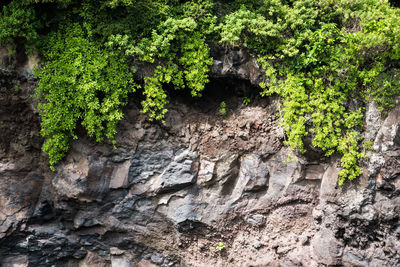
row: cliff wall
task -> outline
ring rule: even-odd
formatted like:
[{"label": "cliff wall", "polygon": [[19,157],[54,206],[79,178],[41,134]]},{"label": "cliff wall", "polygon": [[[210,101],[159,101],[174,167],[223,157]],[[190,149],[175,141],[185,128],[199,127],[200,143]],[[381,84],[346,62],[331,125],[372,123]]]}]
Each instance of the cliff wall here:
[{"label": "cliff wall", "polygon": [[[49,170],[46,155],[41,151],[40,122],[32,95],[36,85],[32,69],[39,60],[34,56],[10,55],[2,48],[0,57],[0,266],[250,266],[400,266],[400,105],[382,117],[373,103],[368,106],[364,134],[373,141],[373,149],[362,163],[365,175],[352,182],[346,182],[343,187],[337,186],[339,157],[325,158],[321,152],[310,147],[306,155],[296,155],[282,145],[285,135],[278,121],[278,101],[274,98],[259,98],[256,85],[262,75],[254,59],[243,50],[215,50],[212,78],[201,99],[193,99],[184,95],[173,95],[164,124],[150,123],[139,112],[139,102],[133,98],[126,107],[125,118],[119,125],[116,150],[109,144],[98,144],[84,136],[83,130],[79,139],[73,142],[71,151],[55,172]],[[139,65],[138,78],[145,76],[150,67]],[[221,115],[218,111],[221,100],[226,102],[227,115]],[[251,96],[251,103],[245,106],[241,99],[245,96]],[[215,248],[220,241],[227,247],[221,250]]]}]

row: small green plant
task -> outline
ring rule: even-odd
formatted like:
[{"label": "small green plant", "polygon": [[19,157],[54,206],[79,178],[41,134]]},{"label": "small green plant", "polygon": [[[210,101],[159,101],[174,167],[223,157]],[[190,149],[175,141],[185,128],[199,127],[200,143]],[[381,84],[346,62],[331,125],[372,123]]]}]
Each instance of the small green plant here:
[{"label": "small green plant", "polygon": [[226,114],[226,105],[225,101],[222,101],[220,105],[219,103],[219,111],[218,109],[219,114],[221,114],[223,116],[227,115]]},{"label": "small green plant", "polygon": [[373,141],[369,140],[370,141],[364,141],[362,147],[363,145],[363,148],[367,151],[372,151],[373,149]]},{"label": "small green plant", "polygon": [[14,85],[14,90],[17,94],[20,90],[20,86],[18,85]]},{"label": "small green plant", "polygon": [[293,163],[297,162],[296,161],[296,159],[294,155],[293,154],[289,154],[287,157],[287,160],[283,161],[284,164]]},{"label": "small green plant", "polygon": [[242,104],[246,106],[250,103],[250,99],[247,97],[243,97],[242,102]]},{"label": "small green plant", "polygon": [[219,113],[224,116],[226,115],[226,104],[223,100],[220,104],[220,106]]},{"label": "small green plant", "polygon": [[221,252],[222,251],[225,249],[226,249],[226,245],[222,242],[218,242],[216,248],[216,250]]}]

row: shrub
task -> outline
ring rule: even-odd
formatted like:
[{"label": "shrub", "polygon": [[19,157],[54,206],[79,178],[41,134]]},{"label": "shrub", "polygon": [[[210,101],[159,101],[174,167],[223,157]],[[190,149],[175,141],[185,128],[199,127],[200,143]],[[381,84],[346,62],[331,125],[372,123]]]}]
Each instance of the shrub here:
[{"label": "shrub", "polygon": [[97,141],[101,141],[105,138],[113,140],[115,134],[117,122],[123,118],[122,107],[126,104],[128,93],[135,91],[135,85],[125,57],[118,52],[103,47],[91,38],[83,27],[78,24],[71,24],[49,35],[43,45],[42,51],[45,59],[44,66],[36,73],[39,80],[37,95],[43,102],[39,106],[41,116],[42,134],[46,139],[42,149],[49,154],[51,166],[63,158],[69,147],[69,140],[72,138],[77,139],[76,129],[79,123],[85,128],[89,136],[95,137]]},{"label": "shrub", "polygon": [[399,74],[398,67],[400,32],[398,28],[400,16],[399,10],[391,8],[387,1],[336,1],[322,0],[318,1],[302,0],[295,1],[290,5],[284,1],[265,1],[263,6],[256,10],[250,10],[245,6],[226,16],[224,22],[219,27],[221,31],[221,42],[230,45],[245,45],[258,54],[259,61],[266,70],[267,80],[260,85],[264,88],[262,95],[278,94],[282,97],[281,114],[281,122],[287,134],[286,144],[302,153],[306,151],[303,140],[307,135],[312,137],[312,145],[321,148],[327,156],[337,153],[342,154],[341,163],[342,169],[339,174],[339,185],[347,179],[352,180],[360,175],[359,159],[363,156],[358,145],[361,139],[364,103],[374,99],[384,108],[393,107],[393,96],[398,95],[400,88],[397,78]]},{"label": "shrub", "polygon": [[23,42],[28,52],[30,52],[38,40],[39,36],[38,35],[37,30],[41,28],[41,24],[37,18],[34,8],[31,6],[27,6],[23,4],[23,1],[13,1],[7,5],[3,6],[0,18],[0,45],[10,45],[10,52],[13,53],[15,52],[15,42],[18,41]]}]

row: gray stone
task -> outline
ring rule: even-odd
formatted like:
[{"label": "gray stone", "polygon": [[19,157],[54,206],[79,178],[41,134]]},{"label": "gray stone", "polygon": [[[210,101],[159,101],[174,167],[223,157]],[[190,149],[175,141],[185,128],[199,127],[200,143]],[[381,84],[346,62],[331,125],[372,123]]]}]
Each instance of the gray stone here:
[{"label": "gray stone", "polygon": [[164,262],[164,258],[159,255],[155,254],[154,253],[151,257],[151,261],[156,264],[160,265]]},{"label": "gray stone", "polygon": [[312,180],[322,180],[323,176],[325,172],[326,168],[323,164],[310,164],[305,166],[305,179]]},{"label": "gray stone", "polygon": [[267,163],[270,175],[269,180],[269,185],[267,195],[270,198],[274,197],[283,193],[288,186],[292,183],[303,179],[303,166],[299,161],[288,148],[284,148],[279,152],[274,155]]},{"label": "gray stone", "polygon": [[214,172],[216,181],[221,181],[219,182],[224,183],[232,177],[238,176],[237,175],[239,170],[238,166],[239,166],[238,158],[239,158],[237,154],[236,153],[230,154],[232,153],[225,154],[222,158],[217,161]]},{"label": "gray stone", "polygon": [[186,150],[180,154],[179,154],[172,159],[172,161],[158,177],[155,182],[153,187],[156,192],[165,192],[171,190],[178,190],[186,186],[194,183],[197,175],[196,170],[194,166],[195,165],[194,161],[195,155]]},{"label": "gray stone", "polygon": [[254,225],[262,222],[264,218],[264,216],[260,214],[256,214],[251,216],[250,215],[247,219],[246,217],[246,222],[247,222]]},{"label": "gray stone", "polygon": [[39,172],[28,172],[13,170],[15,171],[5,171],[0,174],[0,238],[7,236],[12,233],[24,223],[31,216],[31,212],[34,208],[36,203],[39,199],[41,191],[41,188],[44,178]]},{"label": "gray stone", "polygon": [[337,168],[333,166],[329,166],[323,175],[320,190],[320,199],[322,200],[326,200],[331,199],[335,197],[337,193],[336,187],[338,186],[337,184],[338,174],[338,170]]},{"label": "gray stone", "polygon": [[400,106],[398,106],[389,112],[389,113],[378,132],[374,142],[374,151],[384,152],[398,148],[400,144]]},{"label": "gray stone", "polygon": [[0,260],[1,266],[4,267],[28,267],[29,265],[28,257],[26,256],[17,256],[13,257],[8,257],[4,259]]},{"label": "gray stone", "polygon": [[257,249],[261,248],[262,247],[262,243],[257,241],[258,242],[253,243],[253,247]]},{"label": "gray stone", "polygon": [[74,252],[75,253],[71,256],[76,259],[81,259],[85,257],[87,253],[88,252],[84,249],[82,248]]},{"label": "gray stone", "polygon": [[170,163],[174,155],[173,149],[160,147],[154,148],[138,148],[137,152],[133,156],[131,160],[131,165],[129,169],[129,183],[132,184],[138,183],[145,182],[155,175],[161,174],[166,166]]},{"label": "gray stone", "polygon": [[267,164],[263,162],[259,156],[253,154],[245,156],[241,161],[240,174],[248,178],[247,182],[244,189],[246,191],[256,191],[263,190],[267,189],[269,180],[269,172],[267,166]]},{"label": "gray stone", "polygon": [[372,153],[372,154],[370,157],[368,168],[369,174],[374,176],[377,175],[381,168],[385,163],[385,160],[383,156],[378,153]]},{"label": "gray stone", "polygon": [[125,188],[127,187],[129,183],[128,181],[129,173],[129,169],[131,165],[129,161],[125,161],[124,163],[116,165],[116,166],[113,170],[111,177],[110,183],[109,185],[110,189]]},{"label": "gray stone", "polygon": [[341,264],[342,251],[343,251],[342,245],[335,239],[334,235],[331,231],[327,229],[323,229],[323,230],[317,233],[314,237],[311,242],[313,250],[319,262],[328,265],[337,265]]},{"label": "gray stone", "polygon": [[158,207],[158,211],[166,216],[170,220],[176,224],[176,225],[186,221],[199,221],[197,209],[198,210],[201,206],[200,202],[198,205],[195,200],[191,194],[187,194],[186,196],[182,197],[177,197],[170,199],[167,205],[161,205]]},{"label": "gray stone", "polygon": [[358,255],[351,251],[348,251],[344,253],[343,258],[343,265],[347,267],[356,267],[354,266],[361,267],[370,265],[368,263],[362,255]]},{"label": "gray stone", "polygon": [[202,184],[206,184],[210,182],[213,178],[215,165],[215,162],[210,161],[203,159],[205,160],[200,160],[200,168],[198,174],[197,183],[201,185]]},{"label": "gray stone", "polygon": [[112,256],[111,259],[111,267],[133,267],[137,266],[136,262],[132,259],[129,257],[116,256]]},{"label": "gray stone", "polygon": [[379,130],[381,123],[381,113],[378,108],[378,106],[376,102],[373,101],[368,104],[365,115],[366,129],[367,129],[365,135],[365,140],[374,140]]}]

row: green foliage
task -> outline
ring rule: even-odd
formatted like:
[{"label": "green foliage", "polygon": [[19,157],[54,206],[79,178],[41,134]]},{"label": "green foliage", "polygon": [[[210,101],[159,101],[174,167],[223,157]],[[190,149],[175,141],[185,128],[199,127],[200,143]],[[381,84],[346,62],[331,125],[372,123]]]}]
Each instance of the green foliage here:
[{"label": "green foliage", "polygon": [[220,104],[219,113],[223,116],[227,115],[226,114],[226,104],[223,100]]},{"label": "green foliage", "polygon": [[120,35],[129,36],[133,41],[137,41],[144,37],[149,37],[156,28],[172,14],[172,7],[163,0],[135,0],[111,1],[87,0],[82,3],[80,8],[75,11],[78,18],[86,23],[91,25],[91,30],[100,40],[105,41],[111,36],[116,35]]},{"label": "green foliage", "polygon": [[208,81],[208,73],[212,60],[209,54],[209,48],[206,42],[206,38],[215,22],[215,17],[211,16],[207,11],[212,6],[209,1],[202,1],[203,5],[190,3],[184,4],[177,10],[176,16],[167,18],[165,21],[161,22],[157,29],[152,31],[151,37],[143,38],[135,44],[130,36],[112,35],[109,39],[109,45],[122,47],[126,52],[127,55],[133,55],[146,62],[158,64],[153,76],[145,78],[144,89],[145,100],[142,101],[142,112],[148,114],[150,120],[156,119],[161,121],[167,111],[165,107],[168,102],[166,93],[163,88],[163,84],[173,84],[175,89],[179,89],[188,88],[193,97],[200,97],[203,89]]},{"label": "green foliage", "polygon": [[134,52],[144,61],[153,62],[157,59],[160,62],[166,62],[158,66],[153,77],[145,78],[144,93],[146,99],[142,101],[143,113],[147,113],[150,119],[162,119],[166,111],[165,106],[167,102],[165,93],[162,87],[162,84],[172,83],[176,89],[181,89],[187,87],[191,92],[191,96],[201,96],[201,92],[208,81],[208,73],[212,60],[209,55],[209,49],[205,42],[205,38],[198,30],[198,25],[193,18],[175,19],[170,18],[160,28],[161,33],[153,32],[151,39],[145,39],[140,42]]},{"label": "green foliage", "polygon": [[[76,138],[76,128],[80,123],[95,140],[113,139],[117,122],[123,117],[121,108],[126,102],[128,94],[136,89],[129,66],[131,59],[149,62],[155,67],[151,76],[145,77],[141,87],[143,93],[142,110],[150,120],[162,120],[167,112],[168,96],[165,85],[178,89],[189,90],[193,97],[200,97],[208,80],[208,73],[211,65],[210,46],[245,46],[258,56],[258,62],[266,71],[266,80],[261,84],[263,97],[275,94],[281,96],[281,123],[287,134],[285,144],[302,153],[307,149],[303,141],[305,137],[311,138],[313,146],[322,149],[326,155],[341,154],[340,185],[347,179],[352,180],[361,174],[360,164],[364,106],[368,101],[376,101],[383,111],[394,106],[394,97],[400,95],[400,9],[391,8],[387,0],[297,0],[291,1],[269,0],[246,0],[224,1],[200,0],[181,1],[173,0],[28,0],[14,1],[3,7],[0,19],[0,45],[21,41],[39,49],[45,60],[38,74],[40,80],[37,93],[41,100],[42,133],[46,138],[43,148],[49,155],[51,165],[57,163],[67,152],[71,138]],[[226,115],[226,104],[221,102],[219,113]],[[247,106],[250,100],[245,96],[242,103]]]},{"label": "green foliage", "polygon": [[21,89],[19,85],[14,85],[14,90],[16,93],[20,92],[20,88]]},{"label": "green foliage", "polygon": [[284,164],[293,163],[297,162],[296,161],[296,157],[292,154],[289,154],[287,157],[287,159],[283,161]]},{"label": "green foliage", "polygon": [[41,23],[39,21],[36,17],[35,11],[33,7],[24,5],[22,1],[13,1],[7,5],[3,6],[0,15],[0,45],[11,45],[10,50],[11,54],[15,52],[15,41],[22,41],[25,45],[28,51],[31,51],[32,47],[37,41],[39,37],[37,31],[41,27]]},{"label": "green foliage", "polygon": [[393,96],[399,95],[398,70],[400,32],[398,27],[400,16],[399,11],[389,7],[387,1],[333,1],[325,0],[315,1],[303,0],[293,1],[291,6],[283,1],[265,1],[264,6],[256,10],[250,10],[243,6],[238,10],[226,16],[224,22],[221,26],[221,43],[231,45],[245,45],[258,52],[259,61],[266,70],[267,80],[260,85],[264,88],[262,95],[278,94],[282,97],[281,114],[282,123],[287,135],[286,144],[302,153],[306,150],[303,140],[305,136],[311,136],[313,146],[321,148],[328,157],[336,152],[342,154],[341,163],[342,169],[339,174],[339,185],[347,179],[352,180],[362,173],[358,163],[363,154],[359,150],[358,144],[361,139],[364,101],[372,99],[376,101],[384,108],[393,107]]},{"label": "green foliage", "polygon": [[250,101],[250,98],[246,97],[243,97],[242,102],[242,104],[246,106],[249,105]]},{"label": "green foliage", "polygon": [[363,148],[366,150],[368,150],[372,151],[373,149],[373,141],[367,140],[369,141],[364,141],[363,144]]},{"label": "green foliage", "polygon": [[218,242],[216,248],[216,250],[221,252],[222,251],[226,249],[226,245],[222,242]]},{"label": "green foliage", "polygon": [[77,138],[76,129],[79,123],[85,128],[89,136],[95,137],[97,141],[102,141],[105,137],[112,140],[116,132],[117,122],[123,118],[122,108],[126,103],[128,93],[134,91],[135,87],[125,58],[115,51],[104,48],[90,37],[84,29],[78,24],[73,24],[65,27],[56,32],[50,34],[44,43],[42,51],[45,58],[45,66],[36,74],[40,81],[37,90],[37,94],[43,101],[39,106],[42,122],[42,128],[41,133],[46,139],[42,149],[49,154],[51,166],[63,158],[69,147],[69,139]]}]

